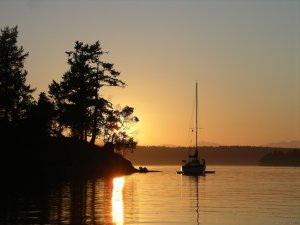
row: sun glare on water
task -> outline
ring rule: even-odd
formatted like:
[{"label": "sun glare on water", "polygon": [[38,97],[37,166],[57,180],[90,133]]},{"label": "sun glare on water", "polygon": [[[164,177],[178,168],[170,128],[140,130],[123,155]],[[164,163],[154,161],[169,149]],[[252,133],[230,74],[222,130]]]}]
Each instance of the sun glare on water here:
[{"label": "sun glare on water", "polygon": [[112,203],[112,209],[113,223],[117,225],[122,225],[124,222],[123,202],[123,189],[125,180],[124,177],[120,177],[118,178],[114,178],[113,180],[113,184]]}]

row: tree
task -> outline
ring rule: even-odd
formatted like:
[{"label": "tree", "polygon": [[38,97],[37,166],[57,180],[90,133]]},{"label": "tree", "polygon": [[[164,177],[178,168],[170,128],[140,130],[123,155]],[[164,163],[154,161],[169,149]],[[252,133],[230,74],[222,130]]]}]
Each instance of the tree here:
[{"label": "tree", "polygon": [[31,135],[42,137],[47,137],[53,134],[53,124],[55,113],[53,104],[44,92],[41,92],[37,103],[31,107],[30,114],[29,112],[28,124],[31,128]]},{"label": "tree", "polygon": [[15,124],[22,119],[26,118],[28,110],[31,105],[33,101],[32,93],[35,91],[29,86],[31,85],[26,85],[26,80],[27,72],[24,68],[24,63],[26,58],[28,57],[29,53],[24,53],[23,47],[18,47],[17,44],[18,31],[17,26],[12,28],[6,27],[3,29],[1,29],[0,42],[0,116],[6,123],[10,123]]},{"label": "tree", "polygon": [[120,73],[113,68],[113,64],[104,62],[101,59],[104,53],[98,40],[95,44],[89,45],[79,41],[75,42],[74,50],[66,52],[68,59],[67,61],[71,68],[64,74],[61,82],[59,83],[53,81],[49,88],[49,93],[51,97],[56,104],[56,108],[60,112],[59,121],[67,127],[70,128],[72,136],[77,139],[86,141],[88,136],[91,136],[90,143],[95,143],[96,138],[100,133],[100,127],[103,123],[103,114],[112,104],[100,97],[100,89],[104,86],[125,86],[125,83],[117,78]]},{"label": "tree", "polygon": [[135,131],[131,128],[139,121],[138,117],[133,115],[134,109],[128,106],[124,106],[126,107],[114,110],[111,110],[106,120],[106,124],[104,126],[104,143],[112,143],[116,151],[121,153],[124,157],[128,151],[132,151],[136,146],[137,142],[135,141],[133,136]]}]

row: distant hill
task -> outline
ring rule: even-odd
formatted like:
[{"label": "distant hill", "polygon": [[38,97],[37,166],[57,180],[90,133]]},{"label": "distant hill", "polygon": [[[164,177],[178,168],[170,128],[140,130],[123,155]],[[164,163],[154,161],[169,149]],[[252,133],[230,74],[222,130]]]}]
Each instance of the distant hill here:
[{"label": "distant hill", "polygon": [[299,150],[295,150],[286,152],[278,151],[274,151],[263,156],[260,161],[260,165],[267,166],[300,166],[300,148]]},{"label": "distant hill", "polygon": [[289,148],[300,148],[300,140],[294,140],[290,141],[285,141],[279,142],[269,143],[264,146],[268,147],[274,147]]},{"label": "distant hill", "polygon": [[[211,146],[215,147],[220,146],[222,145],[217,143],[206,141],[205,141],[198,142],[198,145],[201,146]],[[164,147],[172,148],[183,147],[181,146],[170,144],[163,144],[159,146]]]},{"label": "distant hill", "polygon": [[221,146],[221,144],[215,143],[213,142],[203,141],[199,143],[199,146],[213,146],[214,147]]},{"label": "distant hill", "polygon": [[[205,158],[208,166],[211,165],[259,165],[261,158],[267,154],[277,151],[288,152],[292,150],[300,150],[300,149],[283,148],[265,147],[243,146],[219,146],[215,147],[211,146],[207,146],[205,147],[200,147],[199,152],[200,158]],[[195,150],[188,147],[173,147],[151,146],[138,146],[134,153],[126,156],[134,165],[181,165],[182,161],[188,159],[188,157],[190,150],[194,151]]]}]

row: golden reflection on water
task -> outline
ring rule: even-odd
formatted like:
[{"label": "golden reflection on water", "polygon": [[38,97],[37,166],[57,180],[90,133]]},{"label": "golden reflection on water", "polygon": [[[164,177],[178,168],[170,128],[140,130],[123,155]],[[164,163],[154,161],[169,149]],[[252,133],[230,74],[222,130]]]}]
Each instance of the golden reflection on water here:
[{"label": "golden reflection on water", "polygon": [[135,174],[121,178],[109,179],[104,178],[87,180],[81,179],[56,183],[48,183],[41,185],[40,183],[22,184],[21,188],[13,186],[1,192],[0,217],[0,224],[52,224],[112,224],[116,225],[133,224],[173,224],[188,225],[203,224],[207,225],[226,224],[236,225],[287,224],[300,224],[300,167],[292,167],[224,166],[214,166],[217,174],[200,177],[181,176],[175,173],[177,166],[161,166],[156,168],[164,173]]},{"label": "golden reflection on water", "polygon": [[117,225],[121,225],[124,223],[124,219],[123,200],[123,189],[125,181],[125,178],[123,177],[113,178],[113,183],[112,202],[112,211],[113,223],[115,223]]}]

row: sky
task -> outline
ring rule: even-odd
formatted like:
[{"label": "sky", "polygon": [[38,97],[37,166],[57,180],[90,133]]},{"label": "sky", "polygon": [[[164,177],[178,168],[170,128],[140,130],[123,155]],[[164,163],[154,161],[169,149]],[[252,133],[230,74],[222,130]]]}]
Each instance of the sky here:
[{"label": "sky", "polygon": [[198,81],[199,125],[199,142],[210,142],[226,145],[263,145],[267,143],[282,141],[300,140],[300,1],[296,0],[147,0],[113,0],[109,1],[91,0],[0,0],[0,28],[18,25],[19,35],[18,41],[29,54],[24,68],[28,71],[27,82],[36,88],[35,97],[42,91],[48,91],[48,85],[54,80],[59,81],[68,68],[66,51],[72,50],[76,40],[91,44],[99,40],[104,50],[109,52],[103,59],[114,64],[116,69],[121,72],[120,78],[128,84],[126,88],[104,88],[101,94],[117,105],[123,106],[128,105],[134,107],[135,115],[139,117],[140,121],[136,128],[136,137],[139,145],[172,145],[185,146],[191,143],[191,130],[194,126],[195,85]]}]

